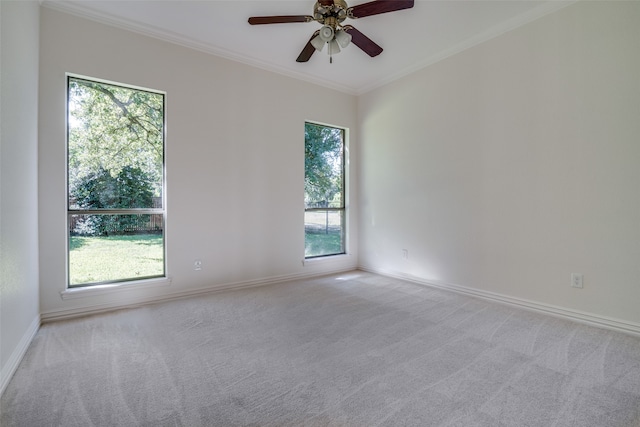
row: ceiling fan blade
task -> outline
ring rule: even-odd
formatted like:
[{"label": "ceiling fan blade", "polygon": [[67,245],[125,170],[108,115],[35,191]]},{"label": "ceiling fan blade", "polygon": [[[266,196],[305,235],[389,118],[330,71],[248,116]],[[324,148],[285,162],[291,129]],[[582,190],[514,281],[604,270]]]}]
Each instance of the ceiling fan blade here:
[{"label": "ceiling fan blade", "polygon": [[380,54],[383,50],[382,48],[358,30],[353,27],[349,25],[344,27],[344,31],[345,31],[352,36],[351,42],[357,46],[361,49],[371,57],[374,57]]},{"label": "ceiling fan blade", "polygon": [[411,8],[414,6],[414,0],[377,0],[361,4],[348,9],[349,17],[358,18],[390,12]]},{"label": "ceiling fan blade", "polygon": [[311,44],[311,41],[319,34],[319,30],[313,34],[305,46],[296,60],[298,62],[305,62],[309,61],[309,60],[315,51],[315,47]]},{"label": "ceiling fan blade", "polygon": [[313,21],[313,17],[305,15],[289,15],[285,16],[272,16],[250,17],[248,20],[249,24],[254,25],[269,24],[286,23],[309,22]]}]

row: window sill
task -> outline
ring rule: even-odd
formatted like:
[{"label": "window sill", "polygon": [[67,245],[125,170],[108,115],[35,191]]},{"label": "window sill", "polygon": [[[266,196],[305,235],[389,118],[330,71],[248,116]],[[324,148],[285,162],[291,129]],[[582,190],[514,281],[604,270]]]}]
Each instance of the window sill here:
[{"label": "window sill", "polygon": [[348,262],[352,259],[350,254],[337,254],[339,255],[334,255],[305,259],[303,261],[303,266],[307,266],[314,265],[335,263],[342,262],[340,263]]},{"label": "window sill", "polygon": [[80,298],[106,294],[110,294],[126,290],[135,290],[143,288],[151,288],[169,286],[171,283],[171,279],[167,277],[130,281],[120,283],[108,284],[66,289],[60,292],[60,294],[63,300]]}]

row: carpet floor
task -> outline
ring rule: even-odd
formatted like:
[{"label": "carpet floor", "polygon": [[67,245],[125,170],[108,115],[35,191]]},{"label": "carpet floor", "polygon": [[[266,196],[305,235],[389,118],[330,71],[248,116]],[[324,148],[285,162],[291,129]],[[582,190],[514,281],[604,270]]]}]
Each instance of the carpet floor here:
[{"label": "carpet floor", "polygon": [[42,325],[0,401],[0,425],[5,426],[465,426],[640,427],[640,338],[635,337],[368,273],[356,272],[207,295]]}]

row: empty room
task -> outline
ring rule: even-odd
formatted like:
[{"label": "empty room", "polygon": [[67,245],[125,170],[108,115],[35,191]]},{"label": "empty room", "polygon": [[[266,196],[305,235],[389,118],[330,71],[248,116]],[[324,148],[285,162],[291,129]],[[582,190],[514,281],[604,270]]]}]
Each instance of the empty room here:
[{"label": "empty room", "polygon": [[0,104],[0,426],[521,426],[640,427],[640,1],[295,0],[163,1],[0,0],[1,87]]}]

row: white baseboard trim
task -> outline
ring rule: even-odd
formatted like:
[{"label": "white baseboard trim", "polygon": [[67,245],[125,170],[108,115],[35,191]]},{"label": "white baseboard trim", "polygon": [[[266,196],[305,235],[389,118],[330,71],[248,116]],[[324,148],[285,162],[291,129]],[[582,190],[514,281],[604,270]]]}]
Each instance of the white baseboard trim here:
[{"label": "white baseboard trim", "polygon": [[127,303],[113,302],[90,305],[77,308],[59,310],[55,310],[44,312],[40,315],[42,323],[46,323],[102,313],[115,310],[133,308],[151,304],[217,292],[256,287],[305,279],[356,270],[356,265],[349,265],[341,264],[334,267],[324,268],[320,271],[282,275],[243,281],[232,282],[168,293],[156,296],[129,299]]},{"label": "white baseboard trim", "polygon": [[589,325],[625,333],[640,337],[640,324],[635,323],[557,306],[509,296],[501,294],[433,280],[428,280],[401,272],[384,270],[370,266],[360,265],[358,269],[369,272],[403,280],[425,286],[433,287],[462,294],[541,313]]},{"label": "white baseboard trim", "polygon": [[12,353],[6,364],[0,371],[0,395],[1,397],[17,369],[25,354],[28,348],[39,329],[41,322],[39,314],[32,322],[21,339],[17,346]]}]

